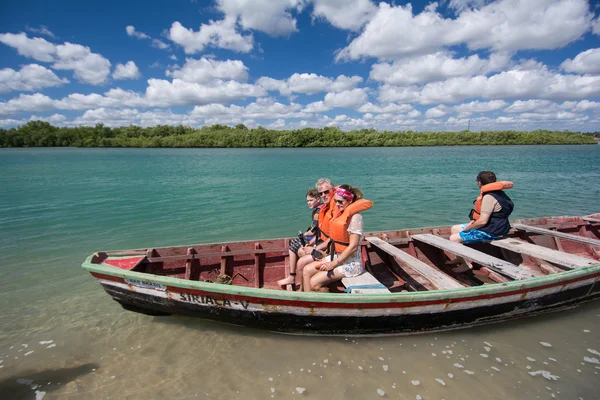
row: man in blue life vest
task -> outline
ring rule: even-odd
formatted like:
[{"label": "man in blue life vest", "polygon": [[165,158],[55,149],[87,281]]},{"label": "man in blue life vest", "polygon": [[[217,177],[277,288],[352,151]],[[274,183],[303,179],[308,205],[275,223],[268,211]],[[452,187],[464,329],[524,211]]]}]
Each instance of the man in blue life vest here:
[{"label": "man in blue life vest", "polygon": [[514,208],[514,204],[510,198],[505,194],[503,190],[513,188],[513,182],[503,181],[497,182],[495,173],[488,171],[482,171],[477,176],[476,180],[477,184],[480,189],[480,196],[474,201],[474,207],[469,214],[470,222],[466,224],[456,225],[451,228],[451,233],[450,240],[464,244],[483,242],[499,239],[507,234],[511,227],[508,219]]}]

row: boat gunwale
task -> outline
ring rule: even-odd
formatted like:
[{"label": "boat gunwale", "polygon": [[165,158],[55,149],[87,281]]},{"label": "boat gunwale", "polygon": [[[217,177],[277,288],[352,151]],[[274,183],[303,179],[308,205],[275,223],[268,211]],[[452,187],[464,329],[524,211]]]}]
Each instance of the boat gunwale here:
[{"label": "boat gunwale", "polygon": [[[543,290],[548,286],[554,286],[561,283],[565,285],[596,276],[594,284],[600,282],[600,261],[592,266],[582,267],[553,274],[499,283],[450,289],[406,292],[374,293],[355,295],[346,295],[334,293],[300,292],[242,286],[217,284],[210,282],[197,281],[120,269],[112,266],[91,263],[93,258],[99,251],[86,258],[82,265],[85,270],[94,273],[126,279],[140,280],[176,288],[230,295],[279,300],[296,301],[307,301],[321,303],[398,303],[408,303],[418,301],[436,301],[445,300],[449,302],[460,301],[469,301],[469,297],[474,297],[518,294],[527,291]],[[577,223],[588,224],[579,216],[554,216],[550,217],[524,218],[511,221],[511,223],[525,223],[536,220],[559,219],[573,219],[567,223]],[[205,243],[200,244],[154,247],[158,250],[175,247],[181,248],[198,246],[219,245],[271,240],[282,240],[286,238],[276,238],[272,239],[262,239],[233,242]],[[117,253],[113,257],[142,256],[147,249],[130,249],[124,250],[101,251],[107,253]],[[429,230],[448,228],[447,226],[410,228],[369,232],[365,236],[369,235],[378,236],[393,231]],[[249,249],[248,254],[253,253]]]},{"label": "boat gunwale", "polygon": [[542,286],[553,286],[558,283],[568,284],[575,281],[591,278],[596,274],[596,281],[600,280],[600,263],[554,274],[500,283],[444,290],[438,290],[407,292],[375,293],[355,295],[345,295],[337,293],[293,292],[281,290],[217,284],[209,282],[194,281],[172,277],[162,276],[128,270],[122,270],[114,267],[95,264],[91,262],[94,255],[90,255],[81,266],[85,269],[98,274],[153,283],[175,288],[188,289],[222,294],[279,300],[298,301],[309,301],[323,303],[362,303],[432,301],[446,300],[451,301],[468,301],[468,297],[478,297],[505,293],[509,295],[513,292],[521,292],[528,289],[533,290],[543,290]]}]

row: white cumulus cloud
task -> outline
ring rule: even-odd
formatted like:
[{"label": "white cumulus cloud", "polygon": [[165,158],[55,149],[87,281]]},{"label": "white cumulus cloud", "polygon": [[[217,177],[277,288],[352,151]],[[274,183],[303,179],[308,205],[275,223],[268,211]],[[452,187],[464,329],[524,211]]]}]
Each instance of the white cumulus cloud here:
[{"label": "white cumulus cloud", "polygon": [[326,20],[336,27],[341,29],[350,30],[359,30],[372,16],[376,12],[377,8],[370,0],[313,0],[313,18],[322,18]]},{"label": "white cumulus cloud", "polygon": [[439,118],[444,116],[448,114],[448,112],[443,109],[439,107],[434,107],[429,109],[425,112],[425,116],[428,118]]},{"label": "white cumulus cloud", "polygon": [[133,61],[129,61],[125,64],[118,63],[115,68],[115,70],[112,75],[113,78],[117,80],[122,79],[136,79],[141,77],[140,71],[136,65]]},{"label": "white cumulus cloud", "polygon": [[56,59],[51,68],[62,70],[73,70],[75,78],[84,82],[96,85],[104,83],[109,75],[111,64],[109,60],[96,53],[92,53],[89,47],[66,42],[62,45],[56,45]]},{"label": "white cumulus cloud", "polygon": [[571,72],[581,74],[600,74],[600,48],[592,48],[594,49],[589,49],[580,53],[573,59],[568,59],[564,61],[561,65],[562,69],[567,72]]},{"label": "white cumulus cloud", "polygon": [[49,62],[53,62],[52,68],[62,70],[73,70],[75,78],[81,81],[95,85],[97,85],[105,82],[110,73],[110,61],[97,53],[92,53],[89,47],[84,46],[67,42],[61,45],[55,45],[41,38],[28,38],[25,33],[15,34],[0,34],[0,42],[16,49],[18,53],[24,56],[33,58],[39,61]]},{"label": "white cumulus cloud", "polygon": [[525,49],[553,49],[562,47],[580,38],[591,28],[593,15],[590,11],[586,0],[500,0],[476,9],[471,9],[461,12],[456,19],[445,18],[432,7],[428,7],[419,14],[413,15],[412,4],[394,6],[381,1],[377,11],[359,36],[337,54],[337,60],[371,57],[383,59],[397,59],[410,54],[425,54],[437,51],[443,47],[465,44],[470,50],[485,49],[508,52]]},{"label": "white cumulus cloud", "polygon": [[0,93],[6,93],[14,90],[19,91],[33,91],[48,87],[55,87],[69,82],[67,79],[58,77],[55,73],[48,69],[37,64],[30,64],[22,67],[19,71],[8,68],[0,69]]},{"label": "white cumulus cloud", "polygon": [[171,81],[159,79],[149,79],[145,94],[116,88],[109,90],[103,94],[95,93],[88,94],[74,93],[60,99],[53,99],[40,93],[36,93],[32,95],[22,95],[4,102],[0,102],[0,116],[5,116],[23,112],[41,112],[53,110],[85,110],[101,108],[125,108],[140,107],[144,108],[197,105],[216,103],[224,104],[235,101],[253,97],[257,98],[266,97],[267,93],[261,86],[229,80],[230,81],[215,80],[206,84],[188,82],[178,79]]},{"label": "white cumulus cloud", "polygon": [[248,78],[248,69],[241,60],[232,60],[220,61],[203,57],[200,59],[187,58],[183,67],[167,71],[167,76],[171,76],[178,79],[189,82],[202,83],[207,83],[216,79],[227,80],[233,80],[241,82],[245,82]]},{"label": "white cumulus cloud", "polygon": [[342,74],[334,79],[312,73],[295,73],[286,80],[278,80],[267,77],[262,77],[257,80],[257,84],[270,91],[278,90],[283,96],[288,96],[294,93],[300,93],[309,95],[324,92],[339,92],[349,90],[354,88],[364,80],[358,76],[349,77]]},{"label": "white cumulus cloud", "polygon": [[507,54],[492,54],[489,59],[482,59],[477,55],[459,58],[453,58],[451,52],[441,51],[431,54],[405,58],[391,63],[377,63],[372,65],[370,78],[376,81],[380,81],[394,85],[409,85],[442,80],[453,77],[478,75],[500,70],[509,64],[511,57]]},{"label": "white cumulus cloud", "polygon": [[135,26],[129,25],[126,28],[126,32],[128,36],[144,40],[150,40],[151,46],[163,50],[168,49],[172,46],[158,39],[153,38],[145,33],[136,30]]},{"label": "white cumulus cloud", "polygon": [[180,114],[167,110],[156,109],[145,111],[140,111],[136,109],[117,109],[100,107],[96,109],[89,110],[79,117],[73,120],[69,125],[74,125],[93,126],[99,123],[112,127],[125,126],[135,124],[143,127],[161,125],[183,125],[190,126],[197,125],[198,121],[186,114]]},{"label": "white cumulus cloud", "polygon": [[386,102],[418,102],[422,104],[448,103],[457,103],[464,100],[481,98],[491,100],[502,100],[524,98],[532,98],[562,100],[581,100],[600,96],[600,76],[565,75],[552,72],[545,67],[532,68],[528,65],[524,69],[519,67],[498,73],[488,77],[481,75],[470,77],[461,77],[448,79],[444,81],[428,83],[421,88],[415,86],[405,87],[400,87],[387,84],[382,85],[379,90],[379,101]]},{"label": "white cumulus cloud", "polygon": [[238,19],[241,27],[247,30],[258,30],[273,36],[287,35],[297,31],[296,24],[296,20],[289,11],[295,10],[300,11],[304,5],[305,1],[300,0],[217,0],[217,8],[225,14],[225,18]]},{"label": "white cumulus cloud", "polygon": [[142,32],[137,31],[134,26],[130,25],[126,27],[126,32],[128,36],[133,37],[140,39],[150,39],[150,36]]},{"label": "white cumulus cloud", "polygon": [[17,97],[4,102],[0,102],[0,116],[6,116],[15,114],[21,112],[39,112],[48,111],[56,109],[56,101],[47,96],[40,93],[36,93],[32,95],[21,94]]},{"label": "white cumulus cloud", "polygon": [[224,106],[220,104],[210,104],[201,106],[197,106],[190,112],[190,116],[207,118],[208,117],[221,116],[233,117],[245,119],[269,119],[292,118],[306,118],[311,116],[303,110],[301,104],[292,103],[286,105],[276,101],[271,98],[263,98],[244,106],[231,105],[229,106]]},{"label": "white cumulus cloud", "polygon": [[332,107],[328,106],[322,101],[318,101],[316,102],[308,103],[304,109],[304,112],[311,113],[320,113],[329,111]]},{"label": "white cumulus cloud", "polygon": [[324,102],[325,105],[331,107],[356,108],[363,104],[367,101],[368,97],[367,92],[365,88],[356,88],[356,89],[341,91],[343,92],[332,93],[328,93],[325,95]]},{"label": "white cumulus cloud", "polygon": [[168,49],[171,47],[170,45],[158,39],[152,39],[151,41],[151,45],[156,48],[163,50]]},{"label": "white cumulus cloud", "polygon": [[217,82],[209,85],[187,82],[180,79],[174,79],[170,82],[166,80],[156,79],[149,79],[146,91],[146,100],[152,104],[158,106],[207,104],[214,103],[224,103],[250,97],[263,97],[267,95],[262,87],[230,80],[225,82]]},{"label": "white cumulus cloud", "polygon": [[169,39],[175,43],[183,47],[186,54],[192,54],[203,51],[207,47],[221,48],[244,53],[250,52],[253,48],[253,39],[252,35],[243,36],[236,31],[236,17],[231,17],[218,21],[211,21],[207,24],[202,24],[199,31],[185,28],[179,21],[173,22],[168,35]]},{"label": "white cumulus cloud", "polygon": [[33,58],[39,61],[50,62],[54,60],[55,46],[51,43],[42,38],[35,38],[31,39],[24,33],[15,34],[9,33],[0,34],[0,42],[8,46],[15,48],[20,55],[27,57]]},{"label": "white cumulus cloud", "polygon": [[494,100],[486,102],[474,101],[467,103],[461,104],[454,107],[454,111],[455,110],[463,114],[482,113],[499,110],[507,106],[509,104],[502,100]]},{"label": "white cumulus cloud", "polygon": [[382,105],[376,105],[369,102],[364,104],[357,109],[359,112],[366,113],[384,114],[391,113],[397,114],[410,112],[415,111],[414,107],[409,104],[398,104],[390,103]]},{"label": "white cumulus cloud", "polygon": [[510,106],[505,109],[506,112],[511,113],[537,113],[547,111],[556,111],[557,107],[556,103],[549,100],[532,99],[530,100],[518,100],[513,102]]},{"label": "white cumulus cloud", "polygon": [[54,33],[49,30],[46,26],[42,25],[41,24],[39,28],[26,27],[26,30],[30,32],[47,36],[54,38],[56,38],[55,37]]},{"label": "white cumulus cloud", "polygon": [[567,102],[563,103],[563,107],[571,110],[575,112],[585,112],[591,110],[595,112],[600,112],[600,102],[584,100],[577,102]]}]

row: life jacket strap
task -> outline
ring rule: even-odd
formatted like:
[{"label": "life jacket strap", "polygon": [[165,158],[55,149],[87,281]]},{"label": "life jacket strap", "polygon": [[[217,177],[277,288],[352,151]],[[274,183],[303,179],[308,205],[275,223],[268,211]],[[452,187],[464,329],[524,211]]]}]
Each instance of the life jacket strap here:
[{"label": "life jacket strap", "polygon": [[328,245],[328,252],[331,256],[332,261],[333,259],[333,258],[336,253],[335,248],[335,244],[339,244],[347,247],[348,245],[349,247],[349,243],[337,241],[330,239],[330,241]]}]

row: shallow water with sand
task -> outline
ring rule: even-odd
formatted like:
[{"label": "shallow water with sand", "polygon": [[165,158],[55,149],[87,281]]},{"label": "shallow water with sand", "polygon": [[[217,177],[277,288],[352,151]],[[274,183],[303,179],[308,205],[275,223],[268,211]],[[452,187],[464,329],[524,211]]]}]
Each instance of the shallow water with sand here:
[{"label": "shallow water with sand", "polygon": [[419,335],[386,337],[313,337],[284,335],[184,317],[151,317],[124,311],[79,264],[94,251],[269,238],[290,236],[307,225],[311,216],[304,203],[304,192],[321,175],[360,187],[376,206],[364,214],[367,231],[446,225],[463,221],[477,192],[474,179],[478,170],[493,169],[500,179],[514,180],[515,219],[548,215],[582,215],[600,211],[600,146],[480,146],[462,147],[324,149],[0,149],[0,399],[120,399],[125,398],[236,399],[597,399],[600,388],[600,303],[596,301],[565,311],[468,329]]}]

